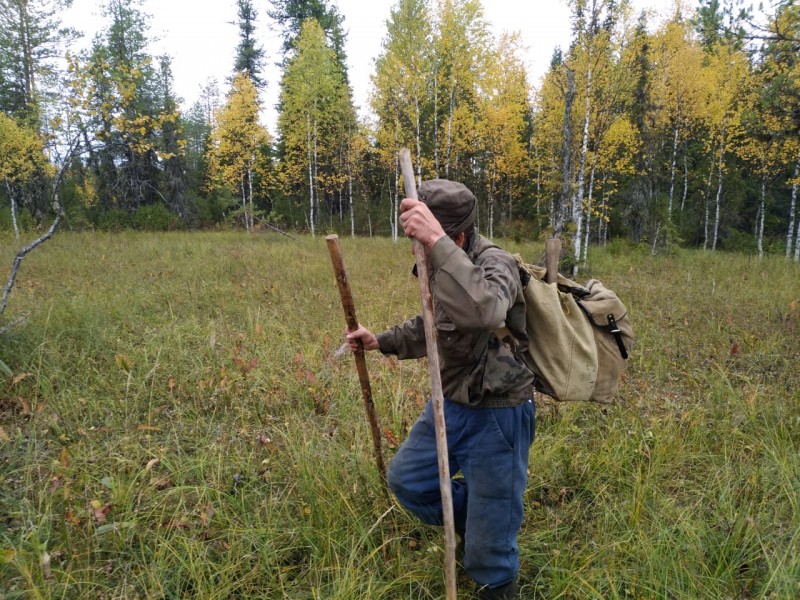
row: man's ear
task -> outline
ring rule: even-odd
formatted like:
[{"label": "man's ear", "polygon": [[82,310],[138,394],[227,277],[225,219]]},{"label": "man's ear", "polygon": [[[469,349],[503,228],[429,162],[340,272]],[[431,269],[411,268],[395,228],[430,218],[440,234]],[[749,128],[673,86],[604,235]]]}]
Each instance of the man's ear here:
[{"label": "man's ear", "polygon": [[466,234],[465,232],[461,232],[452,238],[454,242],[459,248],[464,249],[465,242],[466,238]]}]

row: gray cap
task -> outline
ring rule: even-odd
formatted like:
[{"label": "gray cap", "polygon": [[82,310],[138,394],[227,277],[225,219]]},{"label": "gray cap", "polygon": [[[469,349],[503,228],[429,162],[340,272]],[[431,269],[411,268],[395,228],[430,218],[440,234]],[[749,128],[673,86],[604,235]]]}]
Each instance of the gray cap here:
[{"label": "gray cap", "polygon": [[474,195],[466,186],[461,183],[443,179],[434,179],[422,182],[418,189],[418,199],[425,203],[439,222],[447,235],[452,236],[467,230],[475,221],[477,209],[477,201]]}]

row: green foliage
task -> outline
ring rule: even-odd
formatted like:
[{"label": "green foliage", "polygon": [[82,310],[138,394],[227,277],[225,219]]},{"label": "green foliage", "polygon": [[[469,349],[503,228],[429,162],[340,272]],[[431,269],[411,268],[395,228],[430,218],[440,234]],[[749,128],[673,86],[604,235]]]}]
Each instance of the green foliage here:
[{"label": "green foliage", "polygon": [[757,253],[757,239],[750,233],[744,232],[737,230],[732,230],[726,237],[721,244],[722,250],[737,252],[751,255]]},{"label": "green foliage", "polygon": [[129,211],[119,208],[111,208],[106,210],[91,211],[93,222],[96,228],[102,231],[117,232],[122,231],[131,227],[131,215]]},{"label": "green foliage", "polygon": [[139,207],[133,214],[131,219],[131,223],[134,229],[146,231],[166,231],[178,228],[178,220],[174,214],[165,206],[161,204],[153,204]]},{"label": "green foliage", "polygon": [[[264,233],[64,234],[53,238],[48,252],[32,254],[9,306],[9,317],[28,312],[27,322],[0,336],[0,360],[11,370],[0,381],[0,511],[0,586],[6,598],[94,596],[100,588],[108,597],[425,598],[443,597],[442,531],[422,526],[382,492],[354,365],[350,356],[334,357],[345,323],[324,240]],[[651,598],[793,598],[799,594],[796,483],[800,474],[797,391],[800,387],[800,277],[783,259],[678,250],[668,257],[633,251],[626,239],[592,250],[592,273],[619,293],[630,309],[638,337],[617,406],[556,405],[537,397],[537,439],[532,449],[520,550],[522,597]],[[341,243],[360,321],[377,330],[417,313],[420,301],[407,246],[380,239],[345,238]],[[389,360],[370,352],[367,363],[388,461],[420,411],[429,387],[425,362]],[[0,264],[8,264],[12,252],[7,233],[0,241]],[[538,243],[512,246],[531,259],[543,250]],[[422,552],[408,549],[413,533],[421,537]],[[459,589],[465,597],[470,586],[462,576]]]},{"label": "green foliage", "polygon": [[256,42],[255,38],[257,13],[251,0],[237,0],[237,14],[240,40],[236,50],[236,55],[234,63],[234,73],[246,74],[257,88],[262,89],[267,85],[262,76],[264,57],[264,50]]}]

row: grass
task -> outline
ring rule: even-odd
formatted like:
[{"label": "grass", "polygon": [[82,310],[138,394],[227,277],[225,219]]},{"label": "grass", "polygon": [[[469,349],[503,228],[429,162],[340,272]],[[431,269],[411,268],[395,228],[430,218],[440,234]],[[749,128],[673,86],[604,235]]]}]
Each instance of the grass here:
[{"label": "grass", "polygon": [[[61,233],[25,260],[6,315],[9,320],[26,313],[27,321],[0,337],[0,358],[14,374],[0,382],[0,598],[443,598],[442,532],[422,526],[382,493],[352,359],[333,356],[341,341],[344,319],[324,240],[229,233],[104,235]],[[638,341],[616,407],[554,404],[539,397],[537,439],[532,450],[521,546],[521,583],[524,598],[794,598],[800,596],[800,272],[782,259],[681,251],[660,258],[618,243],[591,255],[592,273],[619,293],[630,308]],[[412,258],[404,242],[342,238],[342,245],[359,319],[376,331],[416,313],[419,291],[410,272]],[[388,360],[370,353],[368,363],[388,460],[419,412],[428,388],[425,364]],[[1,240],[0,265],[10,265],[14,245],[7,235]],[[540,244],[507,244],[531,259],[540,253]],[[422,535],[421,550],[411,551],[411,535]],[[461,597],[468,598],[469,584],[461,578]]]}]

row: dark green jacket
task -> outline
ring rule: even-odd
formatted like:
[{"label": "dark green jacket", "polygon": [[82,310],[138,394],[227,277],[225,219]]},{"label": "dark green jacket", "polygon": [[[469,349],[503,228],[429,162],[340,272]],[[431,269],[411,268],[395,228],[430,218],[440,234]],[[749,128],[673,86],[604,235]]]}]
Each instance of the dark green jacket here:
[{"label": "dark green jacket", "polygon": [[[523,291],[516,262],[512,256],[475,232],[467,251],[461,250],[448,236],[439,240],[430,251],[431,267],[431,290],[433,295],[443,393],[452,401],[474,406],[513,406],[531,398],[534,376],[519,356],[510,340],[500,341],[493,331],[506,326],[521,344],[527,344]],[[401,359],[422,357],[427,354],[423,318],[420,315],[377,335],[381,353],[397,355]]]}]

